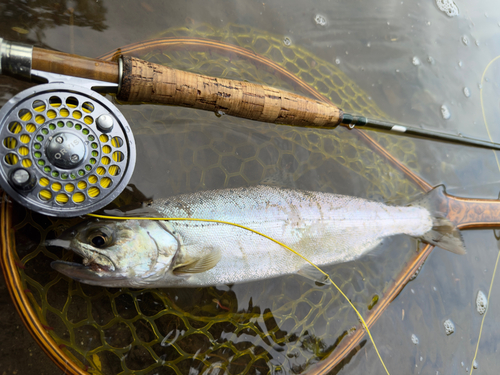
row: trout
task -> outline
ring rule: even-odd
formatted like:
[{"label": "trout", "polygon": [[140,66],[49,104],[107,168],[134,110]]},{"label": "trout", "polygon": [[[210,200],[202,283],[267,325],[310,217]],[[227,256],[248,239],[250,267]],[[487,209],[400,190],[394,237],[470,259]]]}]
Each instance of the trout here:
[{"label": "trout", "polygon": [[[280,245],[256,233],[240,227],[217,222],[162,220],[106,220],[91,218],[67,230],[57,239],[48,241],[48,245],[62,246],[82,257],[82,263],[54,261],[52,267],[67,276],[88,284],[112,287],[154,288],[159,287],[196,287],[240,283],[297,273],[321,282],[323,276],[303,259]],[[360,198],[336,194],[286,189],[268,186],[206,191],[153,200],[149,205],[158,217],[212,219],[235,223],[267,235],[289,246],[319,267],[357,259],[376,247],[386,237],[405,234],[458,254],[465,254],[465,246],[459,232],[450,221],[426,207],[430,193],[417,203],[407,206],[393,206]]]}]

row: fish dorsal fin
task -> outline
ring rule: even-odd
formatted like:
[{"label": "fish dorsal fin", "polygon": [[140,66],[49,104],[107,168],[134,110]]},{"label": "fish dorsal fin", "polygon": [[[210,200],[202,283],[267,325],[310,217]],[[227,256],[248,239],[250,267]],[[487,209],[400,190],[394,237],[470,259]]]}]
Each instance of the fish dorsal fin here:
[{"label": "fish dorsal fin", "polygon": [[220,249],[216,248],[212,248],[207,254],[202,257],[174,268],[173,273],[177,275],[197,273],[201,273],[209,270],[213,268],[218,263],[221,258],[221,253]]},{"label": "fish dorsal fin", "polygon": [[306,264],[297,271],[298,274],[311,280],[318,283],[324,284],[328,284],[330,283],[327,276],[319,271],[318,269],[313,266],[309,264]]}]

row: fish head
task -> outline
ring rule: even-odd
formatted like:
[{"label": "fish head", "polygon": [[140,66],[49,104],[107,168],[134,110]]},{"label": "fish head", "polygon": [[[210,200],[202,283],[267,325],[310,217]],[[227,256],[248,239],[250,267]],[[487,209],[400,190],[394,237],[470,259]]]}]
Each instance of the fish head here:
[{"label": "fish head", "polygon": [[71,278],[88,284],[112,287],[121,287],[126,286],[139,288],[163,277],[171,271],[171,266],[180,247],[178,240],[166,229],[165,225],[157,221],[149,220],[109,220],[89,219],[76,226],[69,228],[56,239],[47,241],[48,246],[59,246],[71,250],[82,258],[82,263],[59,261],[52,262],[52,268]]}]

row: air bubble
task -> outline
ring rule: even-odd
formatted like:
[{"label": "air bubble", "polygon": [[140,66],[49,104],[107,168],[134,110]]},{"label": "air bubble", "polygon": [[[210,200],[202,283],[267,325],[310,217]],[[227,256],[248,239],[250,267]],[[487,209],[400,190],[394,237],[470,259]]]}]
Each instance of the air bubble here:
[{"label": "air bubble", "polygon": [[366,45],[367,47],[371,47],[371,43],[369,41]]},{"label": "air bubble", "polygon": [[462,40],[463,44],[467,46],[469,42],[468,38],[465,34],[463,37],[462,35]]},{"label": "air bubble", "polygon": [[455,331],[455,326],[452,320],[450,319],[446,319],[448,320],[444,321],[444,326],[446,335],[448,335],[448,336],[454,333]]},{"label": "air bubble", "polygon": [[432,56],[428,56],[427,58],[427,62],[431,64],[432,65],[436,64],[435,63],[435,61],[433,57]]},{"label": "air bubble", "polygon": [[419,343],[419,340],[417,336],[414,334],[412,334],[411,339],[412,342],[416,345],[420,344]]},{"label": "air bubble", "polygon": [[319,14],[317,14],[314,19],[315,23],[320,26],[325,26],[327,25],[327,21],[325,17]]},{"label": "air bubble", "polygon": [[436,3],[439,9],[443,12],[449,17],[453,17],[458,15],[459,14],[459,10],[457,6],[453,1],[454,0],[436,0]]},{"label": "air bubble", "polygon": [[291,38],[290,38],[286,36],[285,38],[284,36],[283,43],[285,46],[289,46],[293,43],[292,42]]},{"label": "air bubble", "polygon": [[338,66],[340,64],[340,60],[341,59],[337,58],[336,57],[335,62]]},{"label": "air bubble", "polygon": [[478,368],[478,364],[476,360],[474,360],[473,364],[473,368],[476,369]]},{"label": "air bubble", "polygon": [[475,40],[476,47],[477,45],[479,47],[480,46],[480,42],[477,40]]},{"label": "air bubble", "polygon": [[468,87],[464,87],[463,90],[463,94],[464,92],[465,97],[469,98],[471,95],[470,89]]},{"label": "air bubble", "polygon": [[486,312],[488,305],[487,297],[486,296],[482,291],[478,291],[478,293],[476,299],[476,309],[479,314],[482,315]]},{"label": "air bubble", "polygon": [[412,64],[415,66],[417,66],[421,64],[420,59],[416,56],[415,55],[412,59]]},{"label": "air bubble", "polygon": [[451,118],[451,114],[447,106],[443,104],[440,109],[441,110],[441,114],[443,118],[443,119],[447,120]]},{"label": "air bubble", "polygon": [[463,66],[463,62],[462,61],[458,61],[458,66],[461,68]]}]

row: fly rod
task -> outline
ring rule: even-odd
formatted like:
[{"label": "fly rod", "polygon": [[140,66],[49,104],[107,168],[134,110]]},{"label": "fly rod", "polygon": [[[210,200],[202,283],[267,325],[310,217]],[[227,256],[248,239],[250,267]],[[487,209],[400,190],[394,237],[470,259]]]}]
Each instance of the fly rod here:
[{"label": "fly rod", "polygon": [[126,56],[119,57],[118,61],[107,61],[47,50],[19,43],[5,41],[0,39],[0,73],[30,80],[33,70],[112,83],[118,85],[101,91],[114,92],[120,101],[174,105],[204,110],[264,122],[304,127],[333,128],[340,125],[353,129],[354,127],[384,131],[400,135],[404,134],[429,139],[499,150],[500,144],[464,136],[450,134],[382,121],[345,113],[335,105],[308,98],[282,90],[254,83],[212,77],[183,71]]},{"label": "fly rod", "polygon": [[264,122],[304,127],[333,128],[339,126],[367,128],[499,150],[500,144],[394,124],[345,113],[334,105],[270,87],[248,82],[211,77],[178,70],[127,56],[121,56],[115,61],[88,58],[44,49],[0,39],[0,73],[39,83],[15,95],[0,110],[0,185],[9,196],[29,209],[50,216],[74,217],[96,211],[110,203],[123,191],[132,176],[136,159],[136,147],[132,129],[117,107],[100,93],[114,93],[120,101],[136,103],[154,103],[189,107]]}]

